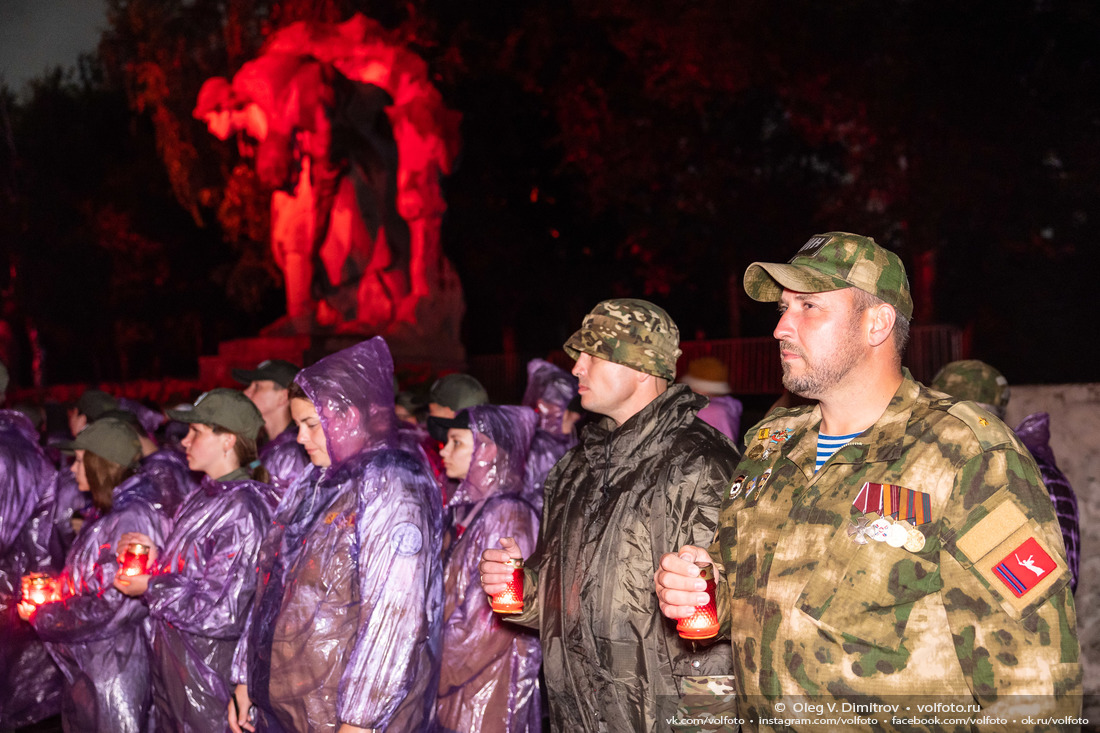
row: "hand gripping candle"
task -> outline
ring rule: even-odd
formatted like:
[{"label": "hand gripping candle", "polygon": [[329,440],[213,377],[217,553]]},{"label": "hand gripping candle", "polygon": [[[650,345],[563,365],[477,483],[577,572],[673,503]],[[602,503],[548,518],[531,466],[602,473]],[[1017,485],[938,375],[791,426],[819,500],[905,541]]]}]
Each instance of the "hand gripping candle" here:
[{"label": "hand gripping candle", "polygon": [[691,616],[680,619],[677,624],[677,630],[682,638],[693,640],[700,640],[709,639],[717,636],[720,627],[717,616],[716,601],[716,585],[713,567],[710,563],[698,562],[697,566],[700,570],[700,578],[706,581],[706,591],[709,599],[705,604],[697,607]]},{"label": "hand gripping candle", "polygon": [[120,573],[125,576],[133,576],[149,574],[150,547],[137,542],[132,542],[127,544],[126,548],[119,558]]},{"label": "hand gripping candle", "polygon": [[494,612],[505,614],[513,614],[523,612],[523,561],[520,557],[506,560],[505,564],[513,568],[512,578],[505,590],[491,596],[491,607]]}]

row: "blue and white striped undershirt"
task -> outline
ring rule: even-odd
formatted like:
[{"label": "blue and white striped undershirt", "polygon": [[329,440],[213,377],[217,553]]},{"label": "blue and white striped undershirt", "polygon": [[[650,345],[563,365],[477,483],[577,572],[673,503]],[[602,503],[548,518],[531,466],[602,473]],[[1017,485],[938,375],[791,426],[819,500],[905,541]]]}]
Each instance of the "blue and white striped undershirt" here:
[{"label": "blue and white striped undershirt", "polygon": [[850,434],[838,436],[833,436],[819,433],[818,438],[816,460],[815,473],[820,470],[829,458],[862,432],[862,431]]}]

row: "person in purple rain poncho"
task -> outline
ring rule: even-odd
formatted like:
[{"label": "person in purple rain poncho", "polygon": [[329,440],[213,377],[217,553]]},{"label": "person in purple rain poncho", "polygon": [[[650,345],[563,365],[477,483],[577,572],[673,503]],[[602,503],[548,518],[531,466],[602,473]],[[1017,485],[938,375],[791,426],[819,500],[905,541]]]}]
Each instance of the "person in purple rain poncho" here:
[{"label": "person in purple rain poncho", "polygon": [[543,484],[550,470],[565,453],[577,443],[577,438],[572,429],[565,422],[567,409],[577,393],[577,379],[564,370],[542,359],[533,359],[527,364],[528,380],[522,404],[533,409],[538,413],[539,421],[527,462],[526,475],[527,497],[541,515],[543,503]]},{"label": "person in purple rain poncho", "polygon": [[526,461],[539,416],[526,407],[481,405],[463,410],[451,423],[441,455],[449,478],[461,480],[449,503],[457,523],[447,532],[450,543],[444,555],[444,613],[443,652],[437,713],[440,731],[467,733],[475,731],[537,732],[541,730],[540,699],[538,676],[542,650],[535,633],[508,623],[493,610],[478,581],[478,567],[483,549],[499,546],[501,537],[512,537],[526,555],[535,549],[540,517],[524,496]]},{"label": "person in purple rain poncho", "polygon": [[138,416],[126,410],[120,409],[104,413],[104,418],[115,418],[127,423],[136,431],[141,444],[142,456],[140,463],[140,472],[149,479],[157,491],[157,502],[163,514],[171,520],[179,506],[199,485],[198,474],[191,471],[184,455],[172,449],[159,447],[153,439],[149,437],[146,424],[140,420]]},{"label": "person in purple rain poncho", "polygon": [[314,464],[285,495],[262,547],[258,574],[260,582],[246,632],[235,655],[236,704],[228,709],[231,730],[356,732],[368,730],[423,731],[432,729],[439,672],[442,605],[442,584],[440,563],[441,509],[438,490],[421,458],[396,447],[392,359],[384,341],[377,337],[331,355],[299,373],[291,390],[291,409],[299,430],[299,439]]},{"label": "person in purple rain poncho", "polygon": [[680,380],[698,394],[706,396],[710,403],[696,413],[699,419],[715,428],[736,444],[741,443],[740,426],[743,407],[741,401],[731,396],[731,388],[728,381],[729,369],[721,360],[709,356],[695,359],[688,363],[688,371]]},{"label": "person in purple rain poncho", "polygon": [[268,441],[260,450],[260,459],[271,478],[270,482],[281,496],[290,486],[311,464],[307,455],[297,440],[297,429],[290,412],[288,390],[300,368],[284,360],[266,360],[259,363],[254,370],[233,369],[233,379],[248,386],[242,391],[256,406],[263,418]]},{"label": "person in purple rain poncho", "polygon": [[[38,444],[38,433],[29,419],[18,411],[0,410],[0,730],[24,726],[57,714],[60,708],[62,678],[60,673],[30,626],[18,617],[17,606],[22,576],[32,572],[50,570],[50,544],[52,509],[56,471]],[[7,368],[0,362],[0,402],[2,404],[8,381]]]},{"label": "person in purple rain poncho", "polygon": [[190,411],[169,411],[170,418],[191,424],[183,443],[190,468],[205,474],[200,486],[179,506],[171,532],[159,550],[149,537],[132,532],[121,537],[118,553],[130,542],[152,544],[156,573],[115,579],[115,587],[127,595],[144,597],[152,623],[152,676],[155,729],[159,732],[204,733],[225,729],[224,711],[231,697],[230,666],[256,588],[256,559],[276,498],[257,459],[255,439],[263,423],[256,407],[237,390],[216,389],[201,395]]},{"label": "person in purple rain poncho", "polygon": [[138,532],[161,544],[169,522],[158,508],[159,491],[145,474],[135,472],[141,452],[137,434],[129,424],[106,416],[84,428],[69,446],[77,456],[70,469],[81,491],[90,493],[94,506],[69,552],[60,580],[63,600],[38,606],[37,610],[21,607],[20,616],[31,622],[65,677],[61,717],[66,732],[141,733],[150,730],[149,652],[143,621],[148,617],[145,605],[120,593],[111,585],[120,568],[113,550],[125,533]]}]

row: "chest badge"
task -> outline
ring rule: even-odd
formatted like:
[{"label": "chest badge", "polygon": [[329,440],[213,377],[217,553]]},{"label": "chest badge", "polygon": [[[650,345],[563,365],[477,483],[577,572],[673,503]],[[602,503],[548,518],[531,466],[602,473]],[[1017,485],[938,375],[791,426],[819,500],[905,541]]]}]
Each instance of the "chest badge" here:
[{"label": "chest badge", "polygon": [[745,474],[741,474],[733,481],[730,487],[728,498],[733,499],[737,498],[740,494],[746,478]]}]

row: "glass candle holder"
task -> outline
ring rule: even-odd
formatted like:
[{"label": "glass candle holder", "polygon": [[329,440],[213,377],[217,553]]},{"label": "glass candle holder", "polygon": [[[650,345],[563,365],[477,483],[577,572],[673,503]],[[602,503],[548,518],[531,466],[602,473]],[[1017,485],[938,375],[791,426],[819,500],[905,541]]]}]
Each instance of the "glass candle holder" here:
[{"label": "glass candle holder", "polygon": [[42,604],[60,600],[58,584],[54,578],[45,573],[38,572],[23,576],[21,583],[22,591],[22,603],[36,607]]},{"label": "glass candle holder", "polygon": [[491,607],[494,612],[505,614],[513,614],[523,612],[523,559],[509,559],[505,563],[513,568],[512,578],[505,590],[491,596]]},{"label": "glass candle holder", "polygon": [[118,557],[121,575],[128,576],[145,575],[149,573],[150,547],[140,543],[132,542],[127,544],[123,553]]},{"label": "glass candle holder", "polygon": [[715,576],[712,564],[699,562],[697,566],[700,570],[700,578],[706,581],[707,603],[696,607],[695,611],[691,616],[680,619],[677,624],[677,631],[682,638],[692,640],[701,640],[713,638],[718,634],[720,627],[717,615],[716,600],[716,587]]}]

